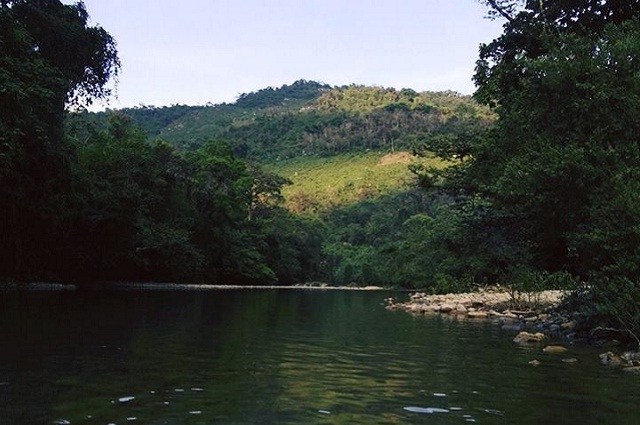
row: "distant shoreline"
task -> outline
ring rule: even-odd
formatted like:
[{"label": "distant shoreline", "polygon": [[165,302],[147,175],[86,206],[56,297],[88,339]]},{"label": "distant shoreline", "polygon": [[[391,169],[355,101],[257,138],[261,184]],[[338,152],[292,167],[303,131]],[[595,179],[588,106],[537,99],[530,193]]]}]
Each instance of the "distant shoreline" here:
[{"label": "distant shoreline", "polygon": [[386,290],[386,288],[375,286],[356,287],[346,286],[330,286],[326,284],[310,284],[288,285],[223,285],[199,284],[153,283],[155,282],[142,283],[128,282],[120,282],[111,284],[95,285],[96,288],[130,290],[135,290],[139,289],[146,290],[228,290],[249,289],[253,290],[268,289],[298,289],[321,290],[342,290],[365,291],[377,291]]},{"label": "distant shoreline", "polygon": [[378,291],[389,290],[389,288],[374,286],[355,287],[349,286],[331,286],[321,283],[290,285],[228,285],[194,284],[163,283],[155,282],[119,282],[97,283],[83,285],[43,282],[32,282],[30,283],[4,283],[0,284],[0,290],[52,291],[70,291],[86,289],[90,290],[121,291],[131,290],[160,291],[199,291],[222,290],[262,290],[266,289],[287,290],[303,289],[309,290]]}]

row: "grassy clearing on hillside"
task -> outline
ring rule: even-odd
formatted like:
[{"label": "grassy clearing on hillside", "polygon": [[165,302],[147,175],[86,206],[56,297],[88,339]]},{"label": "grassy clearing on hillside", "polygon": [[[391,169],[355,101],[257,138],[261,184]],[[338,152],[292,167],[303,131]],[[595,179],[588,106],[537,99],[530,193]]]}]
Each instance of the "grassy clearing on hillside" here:
[{"label": "grassy clearing on hillside", "polygon": [[399,152],[388,154],[377,152],[370,152],[363,154],[350,154],[328,157],[302,157],[270,164],[265,168],[291,180],[294,184],[283,187],[282,192],[286,201],[286,207],[295,213],[321,213],[333,208],[392,193],[415,184],[415,176],[408,170],[408,165],[413,162],[421,162],[426,165],[441,168],[447,163],[437,158],[416,158],[408,152]]}]

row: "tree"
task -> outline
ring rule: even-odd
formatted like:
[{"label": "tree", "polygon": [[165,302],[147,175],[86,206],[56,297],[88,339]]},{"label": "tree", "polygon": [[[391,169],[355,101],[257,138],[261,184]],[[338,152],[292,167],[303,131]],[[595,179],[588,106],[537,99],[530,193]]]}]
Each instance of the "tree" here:
[{"label": "tree", "polygon": [[119,67],[115,42],[101,27],[87,27],[88,16],[83,4],[65,5],[56,0],[5,0],[0,5],[0,200],[3,206],[0,216],[0,251],[7,254],[0,259],[0,274],[17,277],[48,268],[55,262],[44,240],[55,241],[59,217],[63,216],[61,194],[69,184],[69,172],[63,145],[63,119],[66,105],[86,103],[108,96],[107,81],[118,73]]},{"label": "tree", "polygon": [[482,1],[490,7],[490,16],[498,14],[508,19],[503,34],[491,43],[481,45],[474,79],[478,87],[475,97],[482,102],[491,105],[505,105],[512,94],[517,97],[517,93],[528,79],[529,73],[526,67],[527,61],[544,57],[553,47],[561,44],[561,36],[570,34],[580,37],[594,37],[602,33],[607,25],[618,25],[640,15],[640,5],[637,1],[617,0],[605,1],[583,0],[551,0],[539,1],[531,0],[524,2],[516,0]]},{"label": "tree", "polygon": [[[505,219],[503,228],[509,227],[509,238],[530,249],[532,266],[549,270],[565,269],[587,276],[615,261],[613,252],[620,256],[621,250],[606,247],[619,245],[614,240],[615,232],[607,231],[622,206],[629,207],[629,187],[622,184],[622,176],[635,175],[639,158],[637,133],[640,129],[636,118],[640,108],[640,86],[636,76],[640,68],[640,3],[623,1],[554,0],[541,2],[529,1],[519,13],[508,12],[504,33],[490,44],[482,46],[476,70],[477,98],[495,108],[500,118],[497,124],[474,149],[468,162],[461,166],[465,188],[491,202],[494,210]],[[604,233],[609,243],[601,243],[598,249],[588,241],[601,240]],[[635,223],[637,215],[627,208],[625,216]],[[505,12],[494,2],[489,2],[497,13]]]}]

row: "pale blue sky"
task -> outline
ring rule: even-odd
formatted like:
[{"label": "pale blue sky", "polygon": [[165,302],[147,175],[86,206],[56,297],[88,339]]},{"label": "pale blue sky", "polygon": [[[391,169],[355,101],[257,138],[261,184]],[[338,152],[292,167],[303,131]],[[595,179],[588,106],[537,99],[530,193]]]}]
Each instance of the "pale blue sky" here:
[{"label": "pale blue sky", "polygon": [[437,91],[451,89],[468,95],[475,91],[471,80],[480,42],[489,42],[501,33],[501,22],[485,20],[486,9],[475,0],[115,0],[84,0],[93,24],[100,24],[116,39],[123,67],[119,78],[118,99],[112,99],[107,106],[113,108],[147,105],[196,104],[233,102],[239,94],[271,86],[276,87],[301,79],[314,80],[332,85],[359,84]]}]

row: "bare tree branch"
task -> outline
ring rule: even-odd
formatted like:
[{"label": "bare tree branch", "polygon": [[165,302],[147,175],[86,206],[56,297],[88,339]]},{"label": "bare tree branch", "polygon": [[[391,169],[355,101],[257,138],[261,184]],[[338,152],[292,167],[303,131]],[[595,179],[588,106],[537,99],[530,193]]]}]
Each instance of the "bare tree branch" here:
[{"label": "bare tree branch", "polygon": [[512,4],[503,5],[502,2],[495,0],[484,0],[484,3],[488,5],[492,10],[496,12],[509,21],[511,21],[515,18],[511,15],[514,5]]}]

